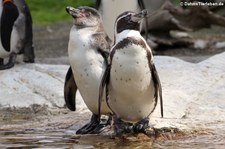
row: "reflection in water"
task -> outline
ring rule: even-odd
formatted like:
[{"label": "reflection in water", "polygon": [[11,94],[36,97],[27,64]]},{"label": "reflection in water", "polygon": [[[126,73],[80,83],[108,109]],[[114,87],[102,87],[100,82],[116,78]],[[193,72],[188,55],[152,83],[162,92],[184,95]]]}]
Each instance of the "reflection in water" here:
[{"label": "reflection in water", "polygon": [[16,131],[0,131],[0,148],[54,148],[52,149],[59,148],[73,148],[78,149],[89,148],[87,149],[94,148],[109,148],[107,147],[114,148],[168,148],[166,149],[178,148],[224,148],[225,144],[225,132],[222,133],[220,132],[221,135],[209,134],[194,136],[183,137],[178,139],[170,140],[161,140],[163,139],[149,140],[142,141],[135,139],[128,139],[130,140],[122,139],[113,139],[108,136],[93,135],[77,136],[74,131],[66,130],[45,130],[40,129],[36,130]]}]

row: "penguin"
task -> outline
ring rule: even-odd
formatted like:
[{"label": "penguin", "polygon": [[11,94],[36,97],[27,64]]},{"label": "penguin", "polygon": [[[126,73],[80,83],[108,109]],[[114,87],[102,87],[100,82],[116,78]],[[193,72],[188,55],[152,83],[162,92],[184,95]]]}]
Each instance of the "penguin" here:
[{"label": "penguin", "polygon": [[[19,16],[19,12],[16,6],[12,1],[8,0],[1,0],[1,7],[0,11],[1,21],[1,29],[0,27],[1,34],[0,39],[1,37],[0,49],[0,53],[1,63],[0,70],[10,68],[14,65],[16,54],[17,53],[19,52],[17,48],[17,41],[19,40],[18,35],[19,37],[18,31],[14,28],[14,24],[17,19]],[[5,57],[10,57],[7,65],[4,65],[4,61],[3,61]]]},{"label": "penguin", "polygon": [[[26,63],[34,63],[35,61],[35,54],[33,42],[33,23],[32,18],[29,7],[28,6],[25,0],[14,0],[15,5],[18,7],[19,11],[20,17],[24,19],[22,19],[21,18],[20,29],[18,26],[18,30],[21,30],[22,26],[22,24],[24,24],[25,27],[24,32],[25,35],[24,36],[23,45],[21,50],[19,54],[23,54],[23,61]],[[22,23],[22,20],[23,20],[24,23]],[[22,33],[23,32],[19,33],[22,34]]]},{"label": "penguin", "polygon": [[[34,52],[32,40],[33,35],[32,32],[32,21],[28,6],[26,4],[24,0],[18,0],[14,2],[13,0],[0,0],[0,40],[0,70],[8,69],[14,66],[17,54],[24,53],[24,61],[27,62],[34,62]],[[4,60],[5,58],[9,58],[8,64],[4,64]]]},{"label": "penguin", "polygon": [[105,98],[101,104],[102,109],[99,110],[98,96],[99,98],[99,88],[101,79],[107,66],[107,59],[109,52],[111,42],[104,30],[102,26],[102,22],[101,17],[97,10],[93,8],[84,6],[76,8],[69,6],[65,9],[74,19],[74,23],[70,31],[69,41],[68,46],[68,52],[70,64],[71,66],[68,71],[66,76],[64,88],[64,96],[66,105],[70,110],[75,111],[76,109],[76,103],[75,99],[76,95],[76,91],[79,90],[82,97],[89,110],[92,112],[91,122],[85,125],[76,132],[78,134],[92,134],[99,133],[101,130],[107,123],[103,122],[105,119],[100,119],[101,115],[110,115],[111,111],[108,107]]},{"label": "penguin", "polygon": [[[144,0],[96,0],[95,7],[101,13],[103,21],[103,26],[106,32],[111,39],[114,39],[114,24],[116,19],[118,15],[125,11],[131,11],[138,12],[141,10],[142,10],[146,9],[145,4],[143,1]],[[145,35],[146,40],[148,37],[148,30],[147,32],[148,23],[146,19],[144,22],[143,28],[142,26],[141,29]]]},{"label": "penguin", "polygon": [[[100,85],[100,93],[103,92],[103,88],[106,84],[107,99],[107,103],[110,108],[114,114],[115,131],[118,135],[123,132],[140,132],[145,131],[145,129],[149,127],[149,117],[154,110],[157,104],[158,99],[160,96],[161,106],[161,115],[163,118],[163,109],[162,90],[160,80],[155,66],[153,61],[153,57],[151,49],[146,42],[146,41],[141,35],[139,30],[140,28],[140,23],[143,18],[147,16],[147,12],[148,11],[144,10],[139,13],[136,13],[131,11],[127,11],[118,16],[115,23],[115,40],[113,45],[110,51],[110,61],[109,65],[106,70],[103,77],[104,79]],[[99,99],[101,103],[102,94],[101,93]]]}]

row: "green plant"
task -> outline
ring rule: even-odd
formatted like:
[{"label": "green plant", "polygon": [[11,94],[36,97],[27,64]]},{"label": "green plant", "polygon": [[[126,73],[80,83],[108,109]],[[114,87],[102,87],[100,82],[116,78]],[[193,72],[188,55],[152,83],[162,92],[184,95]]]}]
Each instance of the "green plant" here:
[{"label": "green plant", "polygon": [[82,6],[93,6],[95,1],[96,0],[28,0],[26,1],[30,9],[34,25],[35,24],[44,24],[53,23],[61,21],[69,20],[70,18],[70,16],[66,13],[65,8],[67,6],[71,6],[75,7]]}]

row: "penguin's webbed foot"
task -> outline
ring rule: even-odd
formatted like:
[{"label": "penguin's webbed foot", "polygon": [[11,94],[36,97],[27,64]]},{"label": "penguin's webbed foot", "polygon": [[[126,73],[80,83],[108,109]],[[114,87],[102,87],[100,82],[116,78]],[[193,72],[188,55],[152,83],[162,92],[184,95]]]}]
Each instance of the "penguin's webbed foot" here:
[{"label": "penguin's webbed foot", "polygon": [[134,123],[133,131],[136,132],[145,132],[145,129],[149,128],[149,120],[150,119],[146,118],[144,119],[143,119],[135,124]]},{"label": "penguin's webbed foot", "polygon": [[115,131],[116,135],[119,135],[123,133],[132,133],[145,132],[146,129],[149,128],[149,119],[147,118],[144,119],[134,124],[127,122],[125,122],[120,119],[115,119]]},{"label": "penguin's webbed foot", "polygon": [[115,127],[115,131],[116,135],[119,135],[123,133],[131,133],[133,130],[133,124],[128,122],[125,122],[118,118],[116,118],[114,119]]},{"label": "penguin's webbed foot", "polygon": [[0,58],[0,65],[3,65],[4,63],[4,59]]},{"label": "penguin's webbed foot", "polygon": [[12,68],[14,65],[16,60],[16,56],[18,56],[14,53],[12,53],[9,58],[9,60],[7,64],[4,64],[4,60],[2,58],[0,61],[0,70],[3,70]]},{"label": "penguin's webbed foot", "polygon": [[12,68],[14,65],[14,63],[10,62],[6,63],[8,64],[2,64],[4,63],[0,64],[0,70],[3,70]]},{"label": "penguin's webbed foot", "polygon": [[91,121],[87,124],[83,126],[83,127],[78,130],[77,130],[76,134],[99,134],[101,132],[104,127],[108,125],[108,121],[105,119],[100,119],[100,116],[98,115],[93,114],[91,118]]}]

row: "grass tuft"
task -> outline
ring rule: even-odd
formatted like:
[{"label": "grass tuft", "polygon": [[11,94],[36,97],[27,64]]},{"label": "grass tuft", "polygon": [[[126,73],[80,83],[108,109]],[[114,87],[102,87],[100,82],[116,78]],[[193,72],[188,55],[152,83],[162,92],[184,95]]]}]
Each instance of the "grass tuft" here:
[{"label": "grass tuft", "polygon": [[95,0],[28,0],[26,1],[30,9],[34,25],[35,24],[49,24],[68,20],[72,18],[67,14],[65,10],[66,6],[71,6],[75,7],[82,6],[93,6],[95,2]]}]

